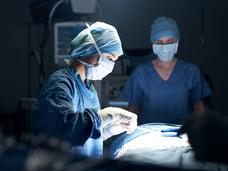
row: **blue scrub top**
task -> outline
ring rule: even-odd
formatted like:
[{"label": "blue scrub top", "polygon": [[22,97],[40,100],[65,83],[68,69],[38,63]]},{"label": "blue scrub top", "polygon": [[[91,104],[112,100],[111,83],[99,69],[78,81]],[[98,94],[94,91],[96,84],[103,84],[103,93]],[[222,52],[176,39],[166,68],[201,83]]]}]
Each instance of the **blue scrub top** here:
[{"label": "blue scrub top", "polygon": [[181,124],[186,116],[191,113],[193,104],[212,94],[210,89],[199,69],[196,65],[186,62],[182,60],[178,60],[168,80],[163,80],[155,69],[151,62],[142,65],[135,69],[135,70],[129,78],[122,93],[122,98],[130,103],[130,105],[136,106],[139,110],[138,119],[140,124],[152,122],[159,122],[166,123]]},{"label": "blue scrub top", "polygon": [[73,153],[77,155],[96,158],[100,158],[103,154],[103,139],[101,135],[102,134],[100,126],[101,122],[100,118],[96,112],[100,109],[100,105],[96,90],[93,86],[91,80],[84,83],[81,79],[80,75],[74,69],[70,68],[64,68],[57,71],[51,75],[41,91],[37,104],[35,106],[33,113],[33,125],[35,133],[44,133],[51,137],[56,137],[60,139],[69,141],[73,146]]}]

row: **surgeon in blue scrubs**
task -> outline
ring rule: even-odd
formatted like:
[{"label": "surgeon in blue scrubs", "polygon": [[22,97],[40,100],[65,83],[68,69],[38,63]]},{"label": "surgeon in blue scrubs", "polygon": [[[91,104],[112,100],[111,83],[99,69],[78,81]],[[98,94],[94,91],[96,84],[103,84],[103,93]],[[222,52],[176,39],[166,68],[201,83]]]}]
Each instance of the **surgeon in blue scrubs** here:
[{"label": "surgeon in blue scrubs", "polygon": [[181,124],[187,115],[191,113],[203,113],[205,110],[205,105],[203,101],[204,98],[211,95],[212,93],[208,85],[198,67],[193,64],[180,59],[176,58],[175,54],[177,53],[180,36],[179,30],[176,21],[168,17],[163,16],[155,19],[152,24],[151,31],[151,35],[152,49],[157,58],[136,68],[129,78],[122,93],[122,98],[129,102],[128,110],[133,112],[138,113],[138,121],[141,125],[143,123],[156,122]]},{"label": "surgeon in blue scrubs", "polygon": [[72,153],[78,156],[93,158],[101,158],[103,154],[103,141],[114,135],[116,135],[124,132],[131,133],[137,126],[137,115],[124,109],[112,107],[108,107],[101,110],[97,93],[93,85],[92,80],[100,80],[111,72],[118,57],[123,54],[121,43],[117,30],[111,25],[101,22],[97,22],[89,26],[89,25],[74,38],[70,44],[69,53],[70,59],[66,62],[70,65],[53,73],[48,79],[40,93],[37,104],[35,105],[33,113],[33,132],[37,134],[43,133],[49,137],[54,137],[64,141],[69,141],[72,145]]}]

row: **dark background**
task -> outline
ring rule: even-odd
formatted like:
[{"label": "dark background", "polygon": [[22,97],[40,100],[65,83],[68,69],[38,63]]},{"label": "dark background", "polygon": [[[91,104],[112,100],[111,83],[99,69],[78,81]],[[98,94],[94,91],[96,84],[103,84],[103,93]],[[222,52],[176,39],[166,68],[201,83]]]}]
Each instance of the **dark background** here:
[{"label": "dark background", "polygon": [[[76,14],[72,15],[69,8],[62,6],[57,9],[54,20],[74,20],[103,21],[113,25],[117,28],[123,44],[123,49],[151,49],[150,36],[150,29],[152,21],[158,16],[165,15],[174,18],[179,24],[181,35],[177,57],[181,58],[198,65],[203,73],[209,75],[212,82],[213,93],[212,102],[214,108],[224,114],[228,114],[227,102],[228,92],[227,69],[228,65],[227,52],[227,42],[228,38],[227,34],[228,26],[227,0],[219,0],[215,1],[209,0],[97,0],[98,6],[95,13],[87,15]],[[37,97],[39,92],[38,63],[34,56],[29,55],[31,51],[37,48],[41,40],[42,28],[42,24],[34,24],[32,20],[29,4],[32,1],[26,0],[6,0],[1,2],[0,9],[1,24],[0,29],[0,52],[1,57],[0,70],[0,77],[1,81],[0,88],[0,115],[9,115],[16,112],[18,105],[18,99],[21,97]],[[54,64],[53,49],[53,35],[51,34],[45,50],[44,62],[45,80],[55,70],[59,67]],[[201,40],[203,32],[204,45]]]}]

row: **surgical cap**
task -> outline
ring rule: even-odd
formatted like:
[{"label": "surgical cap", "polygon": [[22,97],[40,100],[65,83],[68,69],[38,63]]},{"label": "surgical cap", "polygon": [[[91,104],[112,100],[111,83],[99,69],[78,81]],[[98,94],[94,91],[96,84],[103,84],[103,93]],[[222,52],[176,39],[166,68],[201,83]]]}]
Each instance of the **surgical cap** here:
[{"label": "surgical cap", "polygon": [[76,59],[76,58],[93,56],[99,54],[98,50],[96,49],[95,44],[97,44],[98,48],[99,49],[101,53],[106,53],[113,54],[119,56],[123,54],[121,42],[117,31],[114,27],[110,25],[103,22],[96,22],[87,28],[83,30],[74,38],[70,44],[69,54],[71,58]]},{"label": "surgical cap", "polygon": [[158,40],[163,37],[167,37],[174,38],[177,40],[179,40],[179,30],[176,21],[171,18],[162,16],[164,17],[159,17],[153,21],[151,29],[151,42],[154,43]]}]

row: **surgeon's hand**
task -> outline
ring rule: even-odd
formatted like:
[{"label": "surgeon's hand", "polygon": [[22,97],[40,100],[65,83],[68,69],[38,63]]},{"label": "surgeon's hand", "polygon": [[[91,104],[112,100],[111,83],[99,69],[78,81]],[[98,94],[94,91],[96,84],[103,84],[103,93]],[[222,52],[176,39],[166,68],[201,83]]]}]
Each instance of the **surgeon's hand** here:
[{"label": "surgeon's hand", "polygon": [[137,115],[133,113],[123,109],[115,107],[108,107],[103,109],[98,112],[101,117],[102,121],[103,133],[103,140],[106,140],[112,136],[125,132],[126,130],[128,134],[132,133],[137,127]]}]

